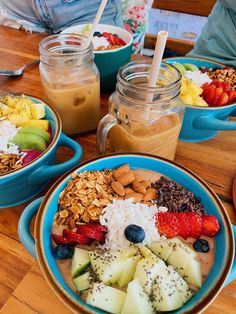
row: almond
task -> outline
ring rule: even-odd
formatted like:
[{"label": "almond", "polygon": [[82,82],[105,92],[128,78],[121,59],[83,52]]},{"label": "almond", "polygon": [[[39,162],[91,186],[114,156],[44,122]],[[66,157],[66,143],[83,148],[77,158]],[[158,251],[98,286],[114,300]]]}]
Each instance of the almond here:
[{"label": "almond", "polygon": [[125,190],[123,186],[118,182],[117,181],[113,181],[111,184],[111,186],[114,191],[115,192],[120,196],[124,196],[125,194]]},{"label": "almond", "polygon": [[130,188],[125,188],[125,193],[127,194],[131,193],[135,193],[136,192],[132,189]]},{"label": "almond", "polygon": [[143,181],[143,178],[139,175],[135,174],[135,181],[139,182]]},{"label": "almond", "polygon": [[135,203],[139,203],[141,202],[143,198],[143,194],[137,193],[129,193],[125,195],[125,199],[133,198],[134,199],[133,202]]},{"label": "almond", "polygon": [[146,189],[150,187],[150,182],[149,182],[145,180],[143,180],[142,183],[143,185]]},{"label": "almond", "polygon": [[134,176],[133,172],[129,171],[130,172],[126,172],[122,174],[118,177],[117,182],[119,182],[121,185],[126,186],[132,183],[135,179],[135,174]]},{"label": "almond", "polygon": [[148,188],[144,197],[144,200],[148,202],[149,201],[156,199],[157,195],[157,193],[156,189],[152,188],[149,188],[149,190]]},{"label": "almond", "polygon": [[120,176],[125,173],[127,173],[131,170],[130,169],[128,164],[125,164],[121,166],[115,170],[113,176],[116,181],[119,177]]},{"label": "almond", "polygon": [[142,182],[144,181],[137,181],[135,180],[132,184],[132,186],[135,192],[143,194],[146,194],[146,189]]}]

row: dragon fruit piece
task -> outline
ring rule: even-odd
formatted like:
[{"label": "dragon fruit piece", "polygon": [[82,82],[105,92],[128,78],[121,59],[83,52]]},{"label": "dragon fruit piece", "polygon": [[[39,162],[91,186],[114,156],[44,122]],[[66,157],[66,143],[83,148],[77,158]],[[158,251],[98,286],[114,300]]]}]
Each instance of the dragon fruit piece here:
[{"label": "dragon fruit piece", "polygon": [[32,161],[38,157],[42,154],[42,152],[35,150],[30,150],[26,152],[27,154],[23,159],[23,164],[27,164]]}]

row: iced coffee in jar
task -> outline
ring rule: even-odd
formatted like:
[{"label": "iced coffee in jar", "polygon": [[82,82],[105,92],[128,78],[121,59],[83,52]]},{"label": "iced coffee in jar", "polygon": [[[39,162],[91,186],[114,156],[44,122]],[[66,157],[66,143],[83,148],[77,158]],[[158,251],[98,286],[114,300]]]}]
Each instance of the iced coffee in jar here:
[{"label": "iced coffee in jar", "polygon": [[43,86],[48,98],[49,104],[57,110],[62,120],[63,131],[69,135],[86,132],[95,129],[98,124],[100,116],[100,81],[98,69],[93,61],[92,43],[88,43],[87,38],[82,35],[61,34],[49,36],[40,42],[40,74]]},{"label": "iced coffee in jar", "polygon": [[[155,88],[148,88],[148,83],[151,67],[151,63],[144,61],[136,61],[128,63],[119,70],[116,90],[111,96],[109,102],[109,114],[102,119],[99,124],[97,134],[97,150],[99,154],[104,154],[108,145],[110,151],[117,152],[136,152],[147,153],[163,157],[172,160],[174,159],[184,113],[184,106],[179,96],[180,94],[181,75],[179,71],[172,66],[162,62],[161,68]],[[106,144],[106,139],[110,140]]]}]

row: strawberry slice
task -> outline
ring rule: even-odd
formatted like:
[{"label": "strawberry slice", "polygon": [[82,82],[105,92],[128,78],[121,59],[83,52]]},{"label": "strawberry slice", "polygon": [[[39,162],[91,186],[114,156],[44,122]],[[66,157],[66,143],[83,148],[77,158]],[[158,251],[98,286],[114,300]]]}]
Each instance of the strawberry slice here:
[{"label": "strawberry slice", "polygon": [[203,90],[209,87],[210,84],[207,82],[205,82],[201,87]]},{"label": "strawberry slice", "polygon": [[73,242],[72,242],[67,238],[60,235],[54,234],[51,235],[51,236],[53,240],[57,245],[61,244],[64,245],[69,244],[73,244]]},{"label": "strawberry slice", "polygon": [[85,224],[85,226],[100,232],[102,232],[106,233],[107,231],[107,227],[104,226],[99,223],[89,223]]},{"label": "strawberry slice", "polygon": [[104,232],[101,232],[97,230],[91,228],[85,225],[79,225],[76,231],[78,235],[82,235],[83,237],[92,239],[96,240],[100,242],[105,242],[105,236]]},{"label": "strawberry slice", "polygon": [[70,241],[70,243],[77,244],[89,244],[91,243],[91,239],[82,235],[66,229],[64,229],[63,232],[63,237],[64,237]]},{"label": "strawberry slice", "polygon": [[126,45],[125,41],[118,37],[116,37],[116,45],[121,45],[122,46]]},{"label": "strawberry slice", "polygon": [[178,220],[180,228],[180,230],[178,234],[180,236],[184,238],[185,239],[189,237],[190,235],[191,229],[190,224],[188,220],[187,218],[186,220],[186,213],[176,213],[176,216]]},{"label": "strawberry slice", "polygon": [[223,83],[223,87],[224,93],[225,91],[228,95],[230,93],[231,89],[231,84],[227,83]]},{"label": "strawberry slice", "polygon": [[218,106],[223,106],[227,104],[229,100],[229,95],[227,93],[223,92],[223,94],[222,94],[218,103]]},{"label": "strawberry slice", "polygon": [[212,102],[213,107],[214,106],[218,106],[219,101],[221,96],[223,93],[223,89],[222,87],[218,87],[215,89],[215,93],[214,98]]},{"label": "strawberry slice", "polygon": [[167,238],[171,238],[179,234],[180,230],[179,222],[177,217],[176,217],[175,213],[169,212],[161,212],[156,214],[156,224],[158,231],[161,235],[165,235]]},{"label": "strawberry slice", "polygon": [[[220,86],[220,82],[219,81],[215,79],[216,80],[213,80],[211,84],[216,85],[214,86],[218,87]],[[221,85],[221,87],[222,87],[222,86]]]},{"label": "strawberry slice", "polygon": [[204,99],[209,105],[211,105],[213,101],[215,95],[215,91],[216,87],[215,85],[210,85],[208,89],[207,88],[207,93]]},{"label": "strawberry slice", "polygon": [[236,101],[236,90],[231,90],[229,94],[229,98],[228,103],[230,103],[234,101],[235,99]]},{"label": "strawberry slice", "polygon": [[207,215],[202,217],[202,234],[211,237],[213,237],[219,232],[220,228],[218,220],[215,216],[214,216]]},{"label": "strawberry slice", "polygon": [[104,32],[103,31],[102,36],[107,39],[107,40],[111,45],[110,37],[110,33],[106,32]]},{"label": "strawberry slice", "polygon": [[116,37],[111,33],[109,33],[109,41],[111,45],[116,45]]},{"label": "strawberry slice", "polygon": [[202,232],[202,217],[196,213],[192,212],[188,212],[190,213],[186,213],[186,218],[188,221],[190,225],[190,236],[197,239],[198,238],[201,236]]}]

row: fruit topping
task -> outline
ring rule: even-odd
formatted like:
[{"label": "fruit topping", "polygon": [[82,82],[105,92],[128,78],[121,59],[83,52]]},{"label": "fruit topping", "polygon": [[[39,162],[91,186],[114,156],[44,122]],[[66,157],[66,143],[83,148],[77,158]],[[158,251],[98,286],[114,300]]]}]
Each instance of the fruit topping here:
[{"label": "fruit topping", "polygon": [[168,239],[178,235],[184,237],[182,238],[186,238],[189,236],[198,239],[201,235],[205,235],[210,237],[214,237],[218,233],[219,229],[219,224],[217,218],[214,216],[201,216],[196,213],[181,213],[163,212],[159,212],[156,216],[156,224],[158,231],[161,235],[165,235]]},{"label": "fruit topping", "polygon": [[203,239],[198,239],[193,243],[193,247],[195,251],[200,252],[206,253],[209,252],[210,248],[207,240]]},{"label": "fruit topping", "polygon": [[60,244],[56,246],[55,246],[52,251],[52,256],[53,254],[54,258],[60,260],[72,258],[72,257],[74,253],[74,247],[70,245],[66,245]]},{"label": "fruit topping", "polygon": [[216,80],[214,80],[214,81],[210,83],[206,83],[202,85],[203,93],[202,91],[202,96],[209,106],[223,106],[231,103],[235,101],[236,99],[236,91],[232,89],[231,85],[229,83],[223,82]]},{"label": "fruit topping", "polygon": [[143,241],[145,237],[145,233],[142,227],[138,226],[134,224],[131,224],[127,226],[124,231],[124,234],[127,240],[133,243],[139,243],[143,242]]},{"label": "fruit topping", "polygon": [[94,32],[93,36],[97,37],[101,37],[103,35],[99,32],[97,31],[95,32]]},{"label": "fruit topping", "polygon": [[213,237],[219,232],[220,228],[219,223],[216,217],[214,216],[207,215],[202,217],[202,234],[209,237]]},{"label": "fruit topping", "polygon": [[167,238],[171,238],[179,234],[180,230],[179,222],[177,216],[176,218],[175,214],[168,212],[159,212],[161,213],[157,213],[156,219],[156,223],[158,231],[161,235],[165,235]]},{"label": "fruit topping", "polygon": [[29,150],[31,151],[27,151],[27,153],[25,157],[23,159],[23,164],[27,164],[35,159],[40,156],[42,152],[41,152],[37,150]]},{"label": "fruit topping", "polygon": [[76,232],[81,235],[87,238],[93,239],[103,243],[104,241],[105,243],[105,233],[95,229],[92,228],[94,227],[87,225],[79,225]]},{"label": "fruit topping", "polygon": [[195,213],[186,213],[186,220],[188,221],[190,228],[190,237],[197,238],[199,238],[201,236],[202,230],[202,217],[199,215]]}]

